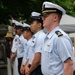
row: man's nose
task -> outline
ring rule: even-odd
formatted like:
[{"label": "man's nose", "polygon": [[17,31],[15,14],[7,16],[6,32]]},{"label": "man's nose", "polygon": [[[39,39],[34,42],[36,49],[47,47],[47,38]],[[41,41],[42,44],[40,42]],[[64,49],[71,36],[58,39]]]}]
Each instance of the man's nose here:
[{"label": "man's nose", "polygon": [[45,19],[43,16],[42,18],[43,22]]}]

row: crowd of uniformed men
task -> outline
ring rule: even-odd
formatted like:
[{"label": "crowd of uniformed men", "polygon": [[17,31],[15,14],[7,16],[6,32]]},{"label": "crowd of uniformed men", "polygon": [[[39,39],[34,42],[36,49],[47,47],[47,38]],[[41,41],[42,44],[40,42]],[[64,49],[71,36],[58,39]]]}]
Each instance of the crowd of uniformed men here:
[{"label": "crowd of uniformed men", "polygon": [[[62,17],[62,15],[66,14],[66,11],[60,6],[56,4],[49,2],[44,2],[42,6],[42,14],[41,14],[37,12],[32,12],[30,18],[31,24],[29,25],[25,23],[23,23],[23,24],[15,20],[12,20],[12,24],[14,31],[16,34],[13,40],[11,51],[12,53],[10,57],[10,61],[12,62],[13,66],[13,75],[73,75],[73,46],[71,41],[68,35],[61,29],[60,30],[59,24]],[[46,34],[43,29],[44,27],[47,31],[47,33]]]}]

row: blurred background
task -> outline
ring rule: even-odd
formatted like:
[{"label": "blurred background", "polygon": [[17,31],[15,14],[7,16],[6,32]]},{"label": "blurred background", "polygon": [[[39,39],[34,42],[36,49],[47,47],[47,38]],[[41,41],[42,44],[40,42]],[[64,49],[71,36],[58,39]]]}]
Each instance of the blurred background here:
[{"label": "blurred background", "polygon": [[[0,75],[7,75],[7,64],[6,60],[5,45],[5,39],[4,37],[8,31],[8,26],[12,25],[11,24],[10,20],[12,19],[16,19],[15,20],[25,23],[23,22],[29,23],[29,19],[31,12],[35,11],[41,13],[42,5],[42,4],[44,1],[48,1],[58,4],[63,7],[66,11],[67,15],[65,15],[63,16],[60,24],[62,29],[68,33],[71,38],[73,42],[75,48],[75,1],[73,0],[0,0]],[[74,57],[75,55],[75,49],[74,51]]]},{"label": "blurred background", "polygon": [[64,8],[67,12],[67,14],[72,15],[70,16],[75,16],[75,4],[74,0],[0,0],[0,24],[6,24],[6,25],[10,24],[9,21],[12,17],[13,18],[17,20],[20,20],[27,21],[27,23],[31,12],[34,11],[42,13],[41,12],[42,4],[44,1],[48,1],[58,4]]}]

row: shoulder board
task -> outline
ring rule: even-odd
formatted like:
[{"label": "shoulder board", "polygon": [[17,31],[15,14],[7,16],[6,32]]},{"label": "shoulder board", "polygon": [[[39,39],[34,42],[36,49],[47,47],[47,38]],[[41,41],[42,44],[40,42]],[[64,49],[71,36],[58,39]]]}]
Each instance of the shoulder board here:
[{"label": "shoulder board", "polygon": [[54,32],[59,36],[57,37],[63,36],[63,34],[59,31]]}]

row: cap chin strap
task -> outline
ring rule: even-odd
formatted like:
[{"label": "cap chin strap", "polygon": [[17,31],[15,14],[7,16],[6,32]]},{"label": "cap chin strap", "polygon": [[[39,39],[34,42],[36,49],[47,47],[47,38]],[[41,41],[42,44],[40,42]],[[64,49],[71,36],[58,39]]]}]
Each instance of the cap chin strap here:
[{"label": "cap chin strap", "polygon": [[41,13],[52,12],[56,12],[56,10],[45,10]]},{"label": "cap chin strap", "polygon": [[45,9],[41,12],[43,13],[57,13],[61,15],[64,13],[60,10],[55,8],[44,8]]}]

